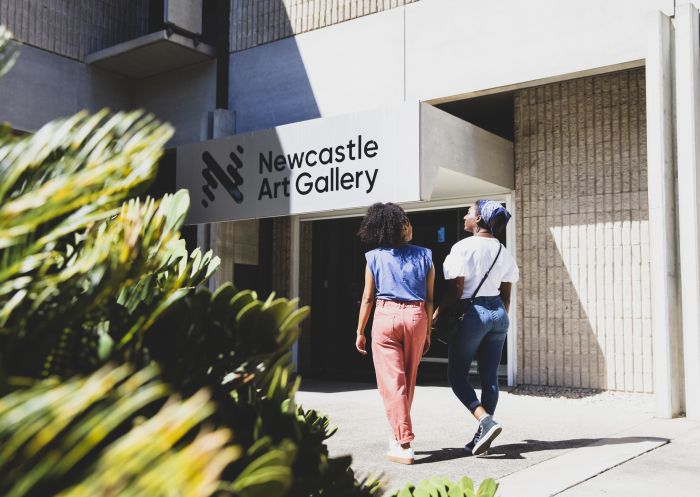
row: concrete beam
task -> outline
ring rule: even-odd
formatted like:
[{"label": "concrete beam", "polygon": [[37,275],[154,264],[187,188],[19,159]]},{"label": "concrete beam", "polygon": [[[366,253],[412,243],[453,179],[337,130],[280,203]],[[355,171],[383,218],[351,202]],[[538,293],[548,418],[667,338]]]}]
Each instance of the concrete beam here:
[{"label": "concrete beam", "polygon": [[686,416],[690,418],[700,419],[700,193],[700,175],[698,169],[700,158],[700,14],[694,5],[688,3],[677,6],[675,18],[675,58],[676,126],[678,187],[678,206],[682,316]]},{"label": "concrete beam", "polygon": [[674,139],[672,47],[673,40],[671,19],[660,12],[653,12],[648,15],[648,45],[646,71],[647,142],[648,168],[648,192],[650,239],[652,315],[652,328],[654,367],[654,389],[657,416],[667,418],[681,414],[683,400],[682,369],[679,292],[677,268],[677,246]]},{"label": "concrete beam", "polygon": [[515,186],[513,143],[430,105],[420,103],[420,146],[421,200],[435,200],[440,198],[461,197],[483,193],[509,193]]},{"label": "concrete beam", "polygon": [[215,58],[215,52],[214,48],[203,43],[197,43],[191,39],[176,33],[171,34],[163,30],[152,33],[106,48],[88,55],[85,60],[87,64],[97,67],[135,79],[142,79],[209,60]]}]

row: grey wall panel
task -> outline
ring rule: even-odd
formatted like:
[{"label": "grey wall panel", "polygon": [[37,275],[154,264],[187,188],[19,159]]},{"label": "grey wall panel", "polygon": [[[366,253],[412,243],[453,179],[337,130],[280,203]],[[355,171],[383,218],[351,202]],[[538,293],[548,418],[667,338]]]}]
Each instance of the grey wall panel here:
[{"label": "grey wall panel", "polygon": [[289,123],[320,117],[319,109],[295,40],[290,38],[230,55],[230,109],[235,112],[237,133],[263,129]]},{"label": "grey wall panel", "polygon": [[81,63],[84,69],[85,77],[80,80],[81,85],[79,89],[80,96],[79,103],[80,107],[93,112],[103,108],[107,107],[113,110],[129,110],[138,106],[134,100],[133,82],[129,79],[119,75],[100,69],[87,66]]},{"label": "grey wall panel", "polygon": [[34,131],[47,122],[56,118],[71,115],[83,108],[95,110],[105,106],[115,109],[122,109],[132,107],[131,94],[131,84],[128,80],[98,70],[88,69],[83,63],[28,46],[20,46],[20,56],[12,69],[0,82],[0,120],[10,122],[14,128],[29,131]]},{"label": "grey wall panel", "polygon": [[12,69],[0,82],[0,121],[7,121],[16,129],[33,132],[50,120],[74,114],[83,108],[93,111],[106,107],[116,111],[144,108],[153,113],[160,119],[172,123],[177,130],[170,145],[176,145],[200,140],[200,128],[203,116],[215,108],[216,62],[208,62],[142,80],[136,81],[105,71],[87,66],[80,62],[28,46],[20,46],[20,56]]},{"label": "grey wall panel", "polygon": [[203,63],[141,80],[135,81],[134,92],[135,96],[134,103],[152,112],[160,119],[168,121],[175,126],[175,134],[168,146],[173,146],[200,141],[201,137],[201,122],[206,112],[214,110],[216,103],[216,63],[212,61]]}]

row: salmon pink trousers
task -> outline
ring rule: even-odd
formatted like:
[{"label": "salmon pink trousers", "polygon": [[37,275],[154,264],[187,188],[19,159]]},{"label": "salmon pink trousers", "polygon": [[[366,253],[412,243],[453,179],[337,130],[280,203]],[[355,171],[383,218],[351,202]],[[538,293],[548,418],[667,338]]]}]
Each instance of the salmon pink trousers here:
[{"label": "salmon pink trousers", "polygon": [[388,420],[396,440],[400,443],[408,443],[414,439],[410,411],[415,389],[417,372],[422,355],[427,333],[427,318],[424,302],[398,302],[386,300],[377,300],[372,329],[372,352],[379,393],[382,399]]}]

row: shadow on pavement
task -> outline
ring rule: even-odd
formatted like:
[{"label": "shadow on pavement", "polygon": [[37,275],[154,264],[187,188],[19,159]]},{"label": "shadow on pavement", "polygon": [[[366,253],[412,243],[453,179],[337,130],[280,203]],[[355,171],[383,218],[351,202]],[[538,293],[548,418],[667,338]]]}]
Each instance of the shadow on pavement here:
[{"label": "shadow on pavement", "polygon": [[[533,440],[526,440],[520,443],[492,446],[487,453],[476,457],[483,459],[525,459],[524,454],[533,452],[581,448],[592,444],[601,445],[613,445],[644,442],[667,442],[667,439],[655,437],[621,437],[619,438],[603,438],[599,439],[585,438],[549,441]],[[415,459],[415,464],[425,464],[467,457],[473,457],[466,454],[461,446],[457,448],[444,448],[432,451],[415,451],[416,456],[428,456]]]},{"label": "shadow on pavement", "polygon": [[[464,451],[462,447],[456,448],[444,448],[432,451],[415,451],[416,458],[414,464],[423,464],[432,463],[456,459],[470,457]],[[428,457],[417,457],[426,455]]]}]

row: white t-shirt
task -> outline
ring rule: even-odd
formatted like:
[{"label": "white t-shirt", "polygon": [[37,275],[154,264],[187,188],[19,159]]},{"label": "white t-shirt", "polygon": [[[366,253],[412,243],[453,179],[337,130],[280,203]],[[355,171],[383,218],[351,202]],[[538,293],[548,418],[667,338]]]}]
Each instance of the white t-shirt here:
[{"label": "white t-shirt", "polygon": [[[472,297],[475,290],[495,259],[500,243],[497,239],[475,236],[471,236],[460,241],[453,246],[450,253],[446,258],[443,264],[443,272],[446,280],[454,279],[458,277],[464,277],[463,299]],[[477,296],[498,296],[501,282],[517,282],[519,275],[519,271],[515,259],[504,246],[493,268],[481,287]]]}]

